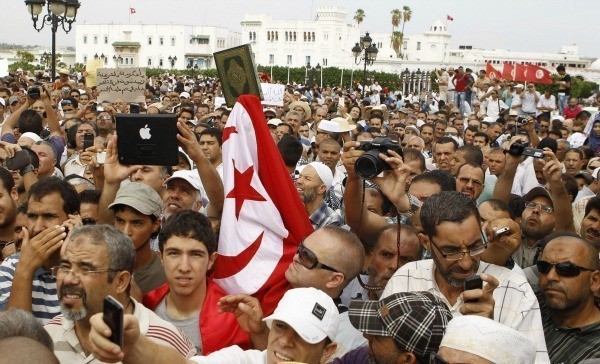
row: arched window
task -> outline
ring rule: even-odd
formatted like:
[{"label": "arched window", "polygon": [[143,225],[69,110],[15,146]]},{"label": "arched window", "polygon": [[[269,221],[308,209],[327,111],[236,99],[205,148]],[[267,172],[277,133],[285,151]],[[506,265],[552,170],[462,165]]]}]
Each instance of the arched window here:
[{"label": "arched window", "polygon": [[278,41],[278,31],[276,31],[275,34],[275,40]]},{"label": "arched window", "polygon": [[297,32],[294,31],[293,36],[293,40],[296,41],[297,39]]},{"label": "arched window", "polygon": [[252,33],[253,32],[249,32],[249,40],[252,41],[253,40]]},{"label": "arched window", "polygon": [[285,35],[285,41],[288,41],[288,33],[286,30]]},{"label": "arched window", "polygon": [[315,37],[316,39],[315,35],[315,32],[312,32],[312,41],[315,42]]},{"label": "arched window", "polygon": [[270,32],[267,32],[267,40],[269,41],[271,39],[270,36]]}]

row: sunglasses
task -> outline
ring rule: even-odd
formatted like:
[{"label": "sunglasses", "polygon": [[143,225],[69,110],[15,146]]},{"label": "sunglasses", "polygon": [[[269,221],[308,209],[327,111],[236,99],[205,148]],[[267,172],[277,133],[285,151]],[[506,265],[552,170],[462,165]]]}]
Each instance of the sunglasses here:
[{"label": "sunglasses", "polygon": [[580,275],[582,271],[596,271],[592,269],[579,266],[575,264],[568,262],[556,263],[552,263],[545,261],[541,260],[536,263],[539,272],[543,274],[548,274],[554,266],[556,272],[559,276],[570,277],[575,277]]},{"label": "sunglasses", "polygon": [[304,238],[298,247],[297,252],[299,259],[300,263],[306,268],[310,270],[317,268],[328,270],[334,272],[339,273],[339,271],[331,267],[319,262],[317,257],[315,253],[309,249],[304,246]]},{"label": "sunglasses", "polygon": [[539,204],[540,203],[530,202],[526,202],[525,205],[526,208],[531,209],[535,209],[539,206],[543,212],[550,214],[553,212],[553,207],[551,207]]}]

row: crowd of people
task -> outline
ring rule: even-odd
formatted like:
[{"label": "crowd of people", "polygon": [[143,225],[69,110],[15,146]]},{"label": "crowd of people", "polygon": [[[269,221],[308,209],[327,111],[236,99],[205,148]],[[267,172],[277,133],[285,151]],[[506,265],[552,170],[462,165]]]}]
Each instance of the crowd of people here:
[{"label": "crowd of people", "polygon": [[[218,261],[218,244],[228,244],[219,235],[229,224],[221,219],[225,197],[223,178],[223,135],[232,111],[219,103],[223,96],[218,79],[169,75],[150,77],[141,104],[110,99],[85,83],[85,74],[60,69],[58,79],[20,71],[0,80],[0,249],[0,352],[13,362],[64,363],[113,362],[136,363],[591,363],[600,358],[600,154],[600,94],[584,101],[571,97],[571,77],[559,66],[558,94],[536,92],[536,85],[497,80],[461,67],[438,70],[438,92],[403,93],[376,82],[349,88],[287,85],[282,106],[264,106],[264,122],[272,137],[258,143],[275,143],[314,230],[302,239],[284,277],[290,285],[273,312],[264,312],[259,299],[247,294],[228,294],[210,275]],[[119,162],[115,116],[138,111],[142,114],[177,114],[179,164],[171,166],[124,165]],[[124,311],[123,345],[114,343],[102,309],[107,295],[119,301]],[[15,345],[27,345],[28,350],[14,350]]]}]

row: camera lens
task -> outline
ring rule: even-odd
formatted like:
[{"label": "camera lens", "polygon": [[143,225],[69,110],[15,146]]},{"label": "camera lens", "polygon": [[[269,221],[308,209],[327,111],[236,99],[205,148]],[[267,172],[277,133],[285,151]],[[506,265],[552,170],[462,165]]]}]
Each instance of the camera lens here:
[{"label": "camera lens", "polygon": [[385,162],[379,157],[380,150],[374,149],[367,152],[356,160],[355,165],[355,169],[357,174],[361,177],[365,179],[370,179],[375,177],[381,173],[384,169]]}]

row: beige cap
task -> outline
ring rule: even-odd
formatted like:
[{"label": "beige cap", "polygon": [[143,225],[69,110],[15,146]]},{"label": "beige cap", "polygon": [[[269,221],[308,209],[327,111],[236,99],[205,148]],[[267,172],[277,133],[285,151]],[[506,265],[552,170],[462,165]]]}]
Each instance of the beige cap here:
[{"label": "beige cap", "polygon": [[131,182],[121,186],[117,193],[116,197],[113,203],[109,205],[109,210],[118,205],[125,205],[130,207],[145,215],[153,215],[157,218],[160,218],[162,211],[163,201],[156,191],[146,184],[138,182]]}]

